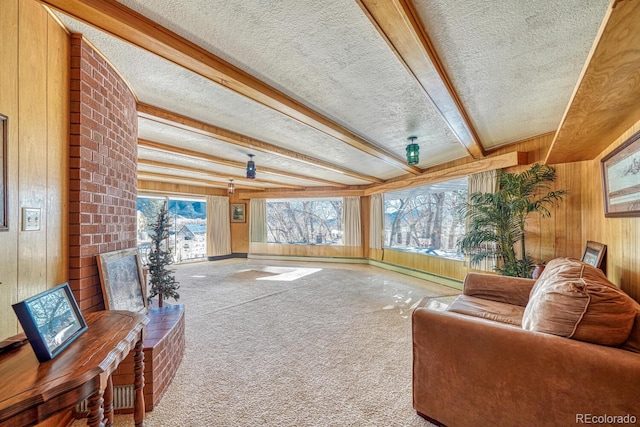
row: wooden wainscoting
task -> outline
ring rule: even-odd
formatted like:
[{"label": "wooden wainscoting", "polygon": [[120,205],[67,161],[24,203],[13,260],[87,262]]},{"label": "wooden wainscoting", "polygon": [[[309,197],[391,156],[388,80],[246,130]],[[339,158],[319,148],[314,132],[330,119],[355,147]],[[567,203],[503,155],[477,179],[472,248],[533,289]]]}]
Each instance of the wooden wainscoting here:
[{"label": "wooden wainscoting", "polygon": [[291,256],[312,257],[335,258],[363,258],[363,248],[359,246],[317,245],[280,244],[272,243],[266,243],[250,242],[250,254],[255,255]]}]

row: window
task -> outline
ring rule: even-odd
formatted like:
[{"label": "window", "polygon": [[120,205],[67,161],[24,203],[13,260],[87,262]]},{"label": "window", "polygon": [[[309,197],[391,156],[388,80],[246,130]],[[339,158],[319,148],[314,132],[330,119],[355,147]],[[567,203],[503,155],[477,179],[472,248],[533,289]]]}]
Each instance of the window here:
[{"label": "window", "polygon": [[138,197],[137,207],[138,213],[138,247],[143,263],[146,263],[151,240],[149,235],[150,227],[156,220],[157,214],[160,208],[164,203],[168,203],[168,208],[173,224],[170,230],[169,244],[175,262],[179,263],[190,260],[206,258],[206,201],[196,199],[178,199],[166,197],[149,197]]},{"label": "window", "polygon": [[266,206],[267,216],[267,242],[272,243],[305,244],[319,244],[342,245],[342,229],[343,202],[342,198],[330,198],[328,199],[277,199],[267,200]]},{"label": "window", "polygon": [[384,247],[416,252],[449,258],[462,259],[462,254],[457,251],[456,243],[465,234],[465,219],[461,209],[467,199],[467,178],[455,180],[388,193],[384,197]]}]

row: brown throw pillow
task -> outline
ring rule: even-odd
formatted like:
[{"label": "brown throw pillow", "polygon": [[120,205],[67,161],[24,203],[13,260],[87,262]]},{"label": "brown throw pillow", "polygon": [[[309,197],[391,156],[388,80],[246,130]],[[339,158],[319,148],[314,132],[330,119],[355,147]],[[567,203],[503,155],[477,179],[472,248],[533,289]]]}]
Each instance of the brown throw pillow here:
[{"label": "brown throw pillow", "polygon": [[634,301],[609,281],[600,270],[574,259],[566,258],[557,258],[550,262],[532,289],[529,301],[525,309],[522,325],[523,329],[557,335],[598,344],[614,346],[622,344],[628,338],[634,323],[636,312]]}]

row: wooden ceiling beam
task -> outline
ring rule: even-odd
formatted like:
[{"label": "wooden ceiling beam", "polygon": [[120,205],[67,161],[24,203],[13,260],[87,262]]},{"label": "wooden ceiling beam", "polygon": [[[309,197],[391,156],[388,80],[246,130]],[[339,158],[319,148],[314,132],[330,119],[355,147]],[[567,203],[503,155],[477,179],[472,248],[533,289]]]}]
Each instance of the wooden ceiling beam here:
[{"label": "wooden ceiling beam", "polygon": [[142,197],[145,195],[156,194],[165,196],[170,195],[184,196],[188,197],[214,195],[227,195],[226,189],[209,187],[204,187],[197,185],[175,183],[171,183],[149,180],[138,180],[138,195]]},{"label": "wooden ceiling beam", "polygon": [[253,76],[137,12],[114,0],[40,0],[42,3],[181,66],[233,91],[255,101],[383,161],[392,166],[412,174],[419,174],[421,169],[406,164],[405,160],[366,140],[348,129]]},{"label": "wooden ceiling beam", "polygon": [[372,186],[364,190],[364,195],[368,195],[402,189],[431,184],[456,179],[476,173],[489,170],[506,168],[519,165],[524,165],[528,164],[528,153],[515,151],[493,157],[487,157],[481,160],[476,161],[442,170],[430,172],[426,172],[419,176],[415,177],[406,177],[390,180],[383,184]]},{"label": "wooden ceiling beam", "polygon": [[442,64],[436,51],[410,0],[357,0],[362,9],[401,61],[422,87],[426,97],[430,100],[459,141],[474,159],[481,159],[485,157],[485,152],[478,135]]},{"label": "wooden ceiling beam", "polygon": [[143,118],[191,132],[208,137],[213,138],[238,146],[283,157],[328,170],[372,183],[380,183],[384,181],[372,176],[359,173],[322,160],[299,153],[228,130],[188,117],[147,104],[138,103],[138,115]]},{"label": "wooden ceiling beam", "polygon": [[[239,188],[251,183],[252,181],[241,175],[234,175],[224,174],[201,168],[195,168],[188,166],[178,165],[170,163],[156,161],[143,159],[139,159],[137,164],[153,167],[157,167],[172,170],[204,174],[212,177],[221,178],[226,180],[233,179],[234,181],[234,185]],[[259,182],[272,185],[276,185],[283,188],[302,189],[307,187],[284,183],[270,180],[260,179]],[[247,187],[256,187],[248,185]],[[225,185],[229,184],[225,181]]]},{"label": "wooden ceiling beam", "polygon": [[[153,172],[145,172],[143,171],[138,173],[138,180],[152,180],[170,183],[177,183],[186,182],[197,186],[201,186],[221,188],[227,189],[227,183],[196,178],[178,176],[170,174],[166,174]],[[244,188],[255,191],[261,191],[263,188],[252,186],[243,186]]]},{"label": "wooden ceiling beam", "polygon": [[[235,168],[246,169],[246,164],[230,160],[196,151],[172,146],[152,141],[142,139],[138,139],[138,145],[145,148],[193,158],[200,160],[204,160],[213,163]],[[308,181],[339,188],[345,188],[347,185],[312,177],[260,166],[259,173],[263,173]]]},{"label": "wooden ceiling beam", "polygon": [[238,197],[243,200],[255,198],[267,198],[271,199],[292,198],[323,198],[336,197],[359,196],[364,196],[364,190],[360,189],[346,189],[342,190],[328,189],[308,189],[303,191],[297,190],[266,190],[259,192],[252,192],[242,191],[237,193]]},{"label": "wooden ceiling beam", "polygon": [[640,20],[640,1],[617,1],[610,5],[575,89],[545,160],[545,164],[554,164],[590,160],[596,157],[636,122],[640,119],[640,39],[638,24]]}]

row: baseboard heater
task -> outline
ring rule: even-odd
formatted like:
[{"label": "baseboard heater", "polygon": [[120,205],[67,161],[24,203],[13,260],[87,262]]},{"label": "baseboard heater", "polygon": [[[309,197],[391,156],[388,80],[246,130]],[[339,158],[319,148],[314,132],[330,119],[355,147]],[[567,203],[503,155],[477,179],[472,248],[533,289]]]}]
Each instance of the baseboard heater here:
[{"label": "baseboard heater", "polygon": [[[134,385],[127,385],[123,386],[113,386],[113,400],[114,410],[127,409],[133,409],[135,397]],[[74,411],[78,418],[81,418],[88,415],[89,411],[88,404],[88,398],[76,405],[76,406]]]}]

